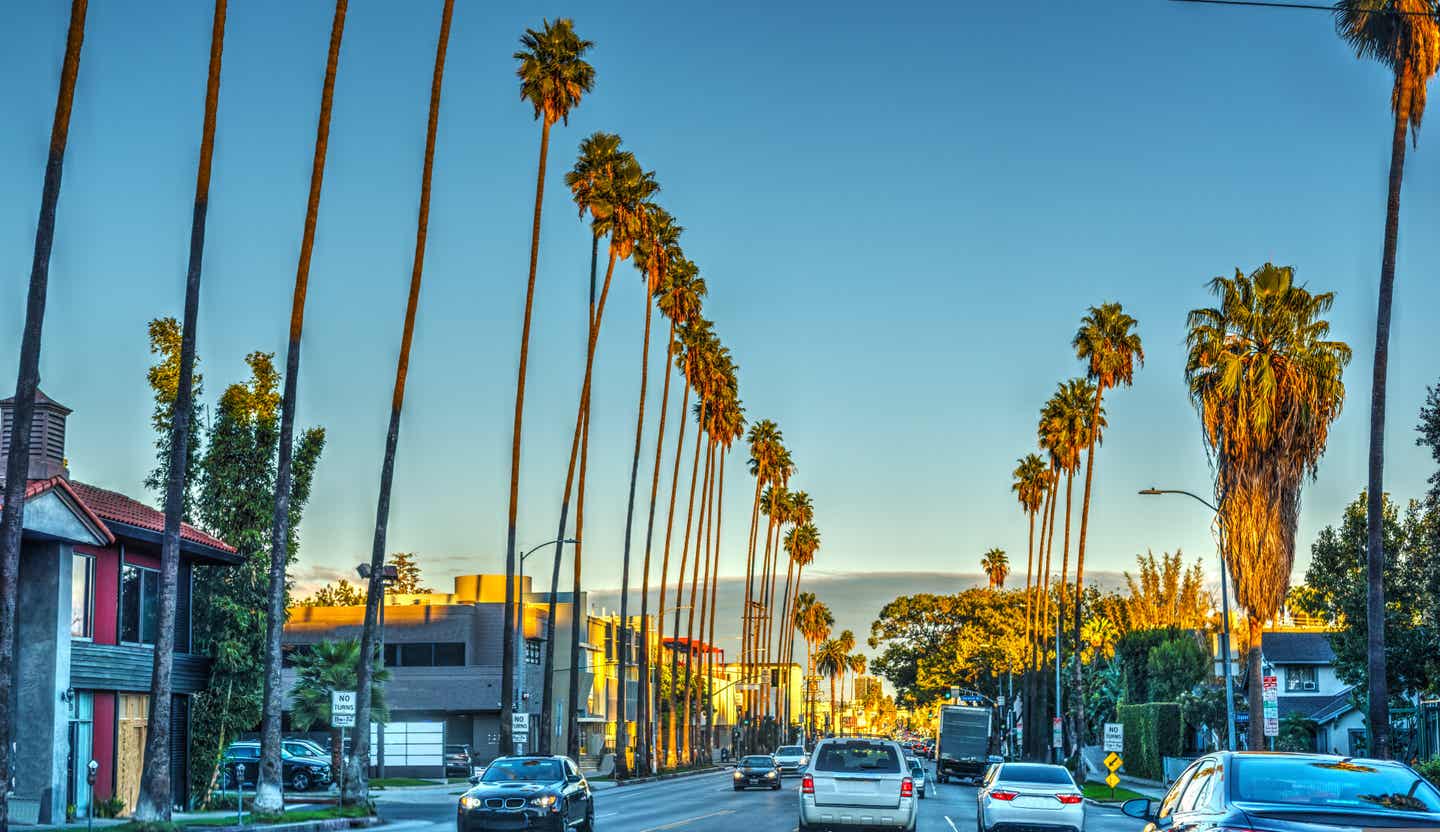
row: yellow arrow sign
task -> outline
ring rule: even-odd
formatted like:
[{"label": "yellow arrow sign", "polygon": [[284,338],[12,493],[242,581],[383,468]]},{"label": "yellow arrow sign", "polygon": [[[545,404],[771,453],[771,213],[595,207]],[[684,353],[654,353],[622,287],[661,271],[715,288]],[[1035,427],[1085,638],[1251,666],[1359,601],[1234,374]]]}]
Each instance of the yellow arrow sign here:
[{"label": "yellow arrow sign", "polygon": [[1105,783],[1112,789],[1116,788],[1120,781],[1119,777],[1112,771],[1105,779]]},{"label": "yellow arrow sign", "polygon": [[1104,763],[1108,770],[1113,772],[1119,769],[1123,764],[1123,759],[1117,754],[1112,752],[1104,759]]}]

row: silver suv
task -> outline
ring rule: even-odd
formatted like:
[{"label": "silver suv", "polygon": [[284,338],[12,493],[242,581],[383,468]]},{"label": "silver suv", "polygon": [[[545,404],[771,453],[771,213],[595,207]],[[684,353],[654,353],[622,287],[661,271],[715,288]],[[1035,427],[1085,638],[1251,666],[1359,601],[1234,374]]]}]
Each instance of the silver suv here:
[{"label": "silver suv", "polygon": [[805,752],[802,746],[797,745],[779,746],[771,756],[774,760],[782,776],[786,774],[796,774],[803,770],[809,761],[809,757]]},{"label": "silver suv", "polygon": [[915,829],[917,807],[915,785],[898,742],[882,739],[848,738],[829,738],[820,741],[812,753],[810,764],[803,778],[799,798],[799,832],[817,832],[821,829],[847,827],[891,828],[911,832]]}]

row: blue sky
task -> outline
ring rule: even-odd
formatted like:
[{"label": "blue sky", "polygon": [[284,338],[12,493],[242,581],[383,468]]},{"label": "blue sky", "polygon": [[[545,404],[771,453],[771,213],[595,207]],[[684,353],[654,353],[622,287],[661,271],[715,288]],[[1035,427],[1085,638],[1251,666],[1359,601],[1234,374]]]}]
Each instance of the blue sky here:
[{"label": "blue sky", "polygon": [[[1355,346],[1347,405],[1303,509],[1300,552],[1363,486],[1374,312],[1390,129],[1388,77],[1349,55],[1324,14],[1196,7],[1154,0],[1085,4],[900,3],[460,3],[444,86],[427,262],[395,487],[390,548],[418,551],[433,577],[501,568],[510,425],[539,130],[518,94],[511,55],[523,28],[565,14],[595,43],[596,90],[553,136],[529,385],[519,539],[529,545],[553,535],[582,364],[588,236],[562,186],[580,138],[595,130],[617,131],[656,177],[712,290],[705,311],[737,358],[748,415],[778,420],[817,508],[821,572],[908,569],[974,572],[980,551],[1002,545],[1023,570],[1026,527],[1008,486],[1015,459],[1032,448],[1035,413],[1058,381],[1081,371],[1068,342],[1087,305],[1117,299],[1139,320],[1149,359],[1133,387],[1106,398],[1111,429],[1098,460],[1090,567],[1121,570],[1146,548],[1211,554],[1207,518],[1197,505],[1133,496],[1149,483],[1208,491],[1210,473],[1182,380],[1185,311],[1207,303],[1206,279],[1269,261],[1295,265],[1303,282],[1338,293],[1334,331]],[[145,321],[180,309],[210,23],[206,3],[156,2],[141,6],[92,3],[59,212],[42,369],[45,391],[73,408],[68,451],[75,477],[138,494],[152,462]],[[353,5],[340,62],[330,154],[315,250],[301,375],[300,424],[326,426],[330,439],[303,530],[302,581],[349,569],[369,552],[378,468],[410,262],[438,2]],[[255,349],[283,352],[332,6],[255,1],[230,8],[200,321],[199,345],[210,398],[243,375],[242,356]],[[0,123],[0,343],[14,359],[66,21],[64,3],[15,4],[0,27],[0,75],[7,115]],[[1436,377],[1436,337],[1424,311],[1440,308],[1437,167],[1432,125],[1407,165],[1392,347],[1388,488],[1416,496],[1432,466],[1413,444],[1417,408]],[[640,283],[629,265],[619,268],[601,339],[594,407],[587,557],[597,585],[616,585],[638,377]],[[724,573],[741,571],[749,487],[731,477]]]}]

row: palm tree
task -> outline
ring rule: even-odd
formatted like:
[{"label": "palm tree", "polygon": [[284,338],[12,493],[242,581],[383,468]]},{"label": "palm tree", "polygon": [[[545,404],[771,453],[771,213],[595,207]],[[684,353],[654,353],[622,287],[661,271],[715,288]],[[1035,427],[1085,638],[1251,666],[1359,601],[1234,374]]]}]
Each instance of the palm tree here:
[{"label": "palm tree", "polygon": [[[750,453],[748,465],[750,473],[756,479],[753,500],[747,551],[746,590],[742,617],[741,678],[750,681],[753,677],[755,633],[755,557],[757,550],[758,519],[762,501],[762,490],[775,480],[784,450],[782,432],[773,420],[765,419],[752,424],[747,437]],[[744,710],[748,716],[753,716],[758,698],[746,690]],[[747,730],[746,744],[748,749],[749,739]]]},{"label": "palm tree", "polygon": [[275,477],[274,507],[271,533],[265,656],[263,714],[261,733],[261,755],[254,806],[256,811],[275,814],[283,809],[281,749],[281,712],[283,696],[281,673],[281,644],[287,592],[286,569],[289,557],[289,506],[293,483],[292,462],[300,350],[311,260],[326,159],[335,80],[349,0],[336,0],[322,91],[306,213],[292,299]]},{"label": "palm tree", "polygon": [[[679,246],[681,228],[663,208],[651,204],[643,236],[638,246],[635,261],[647,277],[646,307],[641,369],[642,378],[625,538],[626,575],[622,577],[622,597],[628,594],[628,567],[631,521],[644,417],[645,394],[648,381],[648,362],[651,316],[650,298],[663,299],[664,293],[673,289],[675,284],[668,279],[672,268],[683,273],[694,266],[685,260]],[[652,481],[650,511],[642,570],[640,629],[642,647],[639,660],[639,695],[637,701],[636,724],[640,734],[637,740],[637,757],[640,777],[650,774],[649,689],[649,637],[648,602],[655,499],[658,486],[665,409],[668,403],[669,369],[674,343],[674,321],[672,317],[666,359],[662,367],[665,388],[661,406],[661,426]]]},{"label": "palm tree", "polygon": [[852,675],[851,680],[851,706],[853,710],[857,699],[856,688],[860,675],[863,675],[867,667],[867,659],[863,654],[857,653],[847,656],[847,665],[849,670]]},{"label": "palm tree", "polygon": [[1002,590],[1004,582],[1010,571],[1007,552],[997,547],[986,551],[982,556],[981,563],[982,570],[988,577],[988,588],[992,590]]},{"label": "palm tree", "polygon": [[[852,631],[847,629],[842,631],[838,637],[834,640],[841,651],[840,686],[840,709],[842,713],[845,706],[844,697],[845,687],[844,689],[845,677],[850,667],[850,655],[855,646],[855,637]],[[840,732],[843,733],[843,723],[839,723]]]},{"label": "palm tree", "polygon": [[170,748],[170,717],[181,521],[184,514],[188,450],[190,446],[196,329],[222,55],[227,0],[216,0],[194,204],[181,338],[180,365],[169,440],[161,556],[160,588],[150,690],[150,718],[138,797],[133,815],[137,821],[168,822],[171,817],[172,796]]},{"label": "palm tree", "polygon": [[1030,637],[1032,596],[1031,587],[1034,569],[1035,541],[1035,519],[1042,507],[1047,486],[1048,470],[1044,462],[1037,454],[1031,453],[1017,461],[1017,467],[1012,473],[1014,480],[1012,487],[1028,519],[1029,529],[1026,583],[1026,640],[1029,644]]},{"label": "palm tree", "polygon": [[[594,68],[583,58],[594,43],[579,38],[574,32],[572,19],[560,18],[553,24],[546,18],[540,30],[528,29],[520,40],[523,48],[512,55],[519,63],[520,97],[532,105],[534,118],[542,122],[527,288],[523,317],[512,441],[506,553],[507,577],[513,580],[515,555],[522,426],[529,343],[535,287],[550,130],[558,120],[568,125],[568,115],[593,88]],[[547,667],[543,685],[540,733],[542,752],[549,753],[553,734],[551,723],[553,686],[551,668]],[[547,646],[553,643],[556,592],[551,591],[547,624]],[[553,563],[554,582],[558,582],[560,553],[558,543]]]},{"label": "palm tree", "polygon": [[[1294,269],[1266,264],[1247,276],[1237,270],[1233,278],[1217,277],[1208,284],[1218,306],[1190,311],[1186,376],[1192,403],[1200,417],[1206,446],[1214,463],[1222,552],[1230,569],[1238,604],[1247,611],[1251,646],[1249,657],[1250,714],[1262,713],[1259,636],[1263,623],[1272,619],[1285,599],[1293,562],[1301,487],[1306,476],[1313,478],[1327,443],[1329,426],[1338,417],[1344,402],[1343,369],[1352,356],[1346,343],[1329,339],[1329,322],[1323,317],[1333,305],[1333,293],[1312,293],[1294,283]],[[1250,748],[1263,747],[1262,721],[1251,718]]]},{"label": "palm tree", "polygon": [[[1136,325],[1135,319],[1123,311],[1120,303],[1107,303],[1090,308],[1072,342],[1078,359],[1087,362],[1087,378],[1095,385],[1094,408],[1091,418],[1091,425],[1099,423],[1104,391],[1119,385],[1131,386],[1136,365],[1143,366],[1144,352],[1140,337],[1133,330]],[[1076,563],[1076,598],[1073,622],[1073,633],[1076,645],[1080,644],[1085,556],[1096,447],[1100,438],[1100,431],[1091,429],[1086,457],[1086,470],[1082,501],[1082,512]],[[1074,669],[1074,699],[1078,708],[1083,708],[1084,696],[1081,664],[1077,662]],[[1083,733],[1087,721],[1082,714],[1076,721]]]},{"label": "palm tree", "polygon": [[1383,464],[1388,351],[1398,235],[1400,200],[1406,151],[1406,131],[1416,140],[1426,104],[1427,85],[1440,63],[1440,33],[1433,3],[1428,0],[1337,0],[1334,20],[1338,34],[1356,51],[1357,57],[1375,59],[1393,72],[1391,108],[1394,115],[1385,228],[1379,286],[1375,353],[1373,366],[1367,497],[1367,613],[1368,721],[1372,738],[1368,753],[1381,759],[1389,756],[1389,723],[1384,644]]},{"label": "palm tree", "polygon": [[[726,459],[733,444],[744,435],[745,420],[743,408],[737,396],[738,390],[737,367],[731,360],[725,373],[725,388],[733,393],[724,399],[717,411],[714,430],[720,449],[720,458],[716,507],[711,513],[714,518],[714,535],[715,567],[711,572],[709,615],[709,634],[704,640],[710,645],[714,646],[718,584],[718,564],[720,549],[723,514]],[[714,716],[713,700],[714,684],[714,649],[706,652],[707,667],[706,676],[707,708],[707,750],[713,746]]]},{"label": "palm tree", "polygon": [[[291,723],[296,731],[309,731],[316,725],[329,727],[331,720],[332,693],[337,690],[352,691],[357,689],[357,675],[361,650],[360,641],[353,639],[319,641],[308,650],[296,654],[295,663],[296,682],[291,692]],[[390,678],[389,671],[381,668],[372,675],[370,689],[372,715],[379,722],[388,721],[388,708],[384,700],[385,684]],[[342,770],[342,729],[331,727],[331,770],[338,778]]]},{"label": "palm tree", "polygon": [[829,719],[829,730],[832,734],[837,733],[836,680],[848,666],[847,652],[839,641],[831,639],[823,642],[816,652],[814,659],[816,672],[829,679],[830,694]]},{"label": "palm tree", "polygon": [[[631,153],[622,150],[619,136],[597,132],[582,142],[576,165],[565,177],[582,216],[588,212],[592,219],[591,297],[586,364],[556,540],[563,540],[577,456],[580,461],[572,591],[579,598],[583,559],[583,522],[588,453],[588,420],[594,359],[602,319],[616,261],[629,257],[640,234],[644,206],[659,189],[652,174],[644,171]],[[572,651],[567,704],[569,757],[578,755],[579,651]],[[506,628],[505,642],[509,644],[502,659],[502,713],[512,710],[514,667],[514,624]],[[600,238],[609,235],[608,258],[603,287],[595,300],[596,257]],[[514,622],[514,581],[507,580],[507,622]],[[572,615],[572,643],[580,643],[580,615]],[[509,726],[502,719],[501,732],[502,748],[510,745]],[[558,558],[562,544],[556,544]]]},{"label": "palm tree", "polygon": [[[53,246],[56,212],[88,6],[87,0],[73,0],[43,186],[20,352],[11,434],[5,477],[3,506],[0,510],[0,776],[11,777],[12,768],[11,751],[16,721],[11,705],[14,668],[17,587],[25,493],[35,399],[38,391],[40,357],[50,258]],[[8,829],[8,789],[0,788],[0,830]]]},{"label": "palm tree", "polygon": [[757,593],[759,598],[756,610],[757,618],[753,626],[752,647],[760,682],[760,714],[762,718],[770,715],[770,698],[768,666],[770,662],[768,619],[771,613],[771,560],[774,547],[772,540],[776,528],[782,524],[789,510],[789,498],[783,480],[767,488],[762,497],[762,510],[767,518],[766,538]]},{"label": "palm tree", "polygon": [[797,596],[795,613],[796,625],[806,642],[807,650],[807,669],[805,695],[807,730],[814,734],[813,703],[809,690],[809,681],[816,675],[815,646],[828,639],[835,620],[828,607],[823,602],[819,602],[813,593],[801,593]]},{"label": "palm tree", "polygon": [[[787,576],[784,588],[784,594],[780,596],[779,618],[775,619],[773,612],[766,624],[773,629],[775,620],[779,620],[782,629],[780,633],[774,635],[776,659],[783,663],[785,659],[785,646],[793,630],[785,624],[791,620],[790,605],[796,560],[791,538],[795,530],[812,521],[814,516],[813,502],[807,493],[803,491],[790,492],[785,519],[790,525],[790,530],[785,535],[785,539],[790,542],[783,546],[787,564]],[[776,568],[771,584],[778,583],[778,570],[779,552],[781,547],[777,547]]]},{"label": "palm tree", "polygon": [[[391,491],[415,320],[421,288],[428,227],[432,175],[444,68],[453,14],[454,0],[445,0],[441,17],[431,85],[415,244],[409,293],[403,323],[378,492],[376,521],[373,538],[357,679],[356,724],[363,727],[356,732],[354,760],[368,760],[373,664],[378,656],[383,668],[383,653],[377,644],[377,627],[380,605],[384,603],[384,572]],[[356,764],[353,776],[346,776],[346,783],[353,783],[359,800],[368,799],[368,768]]]},{"label": "palm tree", "polygon": [[[813,511],[808,496],[801,492],[804,497],[805,508],[797,513],[805,519],[788,532],[785,539],[785,547],[794,575],[793,587],[787,573],[787,592],[785,600],[779,656],[781,664],[787,668],[793,661],[794,638],[797,620],[794,609],[804,568],[812,563],[820,542],[820,534],[812,521]],[[786,725],[789,726],[790,678],[787,671],[785,682]]]}]

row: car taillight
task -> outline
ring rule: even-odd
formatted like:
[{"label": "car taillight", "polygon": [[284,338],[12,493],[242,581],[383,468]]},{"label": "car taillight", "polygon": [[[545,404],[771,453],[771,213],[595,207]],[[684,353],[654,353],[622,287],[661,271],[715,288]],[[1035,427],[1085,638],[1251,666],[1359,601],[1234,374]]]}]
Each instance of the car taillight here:
[{"label": "car taillight", "polygon": [[1068,805],[1072,805],[1080,803],[1084,800],[1081,795],[1071,794],[1057,794],[1056,797],[1062,804]]},{"label": "car taillight", "polygon": [[912,778],[906,776],[902,781],[900,795],[902,798],[913,797],[914,793],[914,784]]},{"label": "car taillight", "polygon": [[1018,796],[1018,792],[1000,790],[990,792],[990,798],[1002,801],[1012,801]]},{"label": "car taillight", "polygon": [[813,794],[815,793],[813,777],[808,774],[803,777],[801,788],[802,794]]}]

